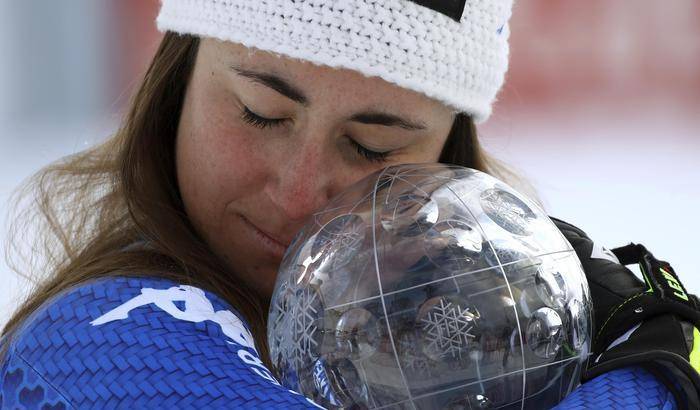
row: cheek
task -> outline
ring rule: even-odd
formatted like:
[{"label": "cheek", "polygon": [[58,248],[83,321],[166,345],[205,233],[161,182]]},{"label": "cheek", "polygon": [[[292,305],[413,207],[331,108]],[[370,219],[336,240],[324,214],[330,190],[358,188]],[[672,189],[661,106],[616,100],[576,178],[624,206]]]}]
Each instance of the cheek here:
[{"label": "cheek", "polygon": [[178,131],[176,150],[176,161],[179,186],[187,213],[197,227],[205,231],[203,236],[211,236],[217,228],[229,204],[255,194],[264,185],[266,165],[255,142],[255,135],[236,119],[235,108],[227,108],[226,102],[211,97],[199,98],[196,89],[191,98],[186,98]]}]

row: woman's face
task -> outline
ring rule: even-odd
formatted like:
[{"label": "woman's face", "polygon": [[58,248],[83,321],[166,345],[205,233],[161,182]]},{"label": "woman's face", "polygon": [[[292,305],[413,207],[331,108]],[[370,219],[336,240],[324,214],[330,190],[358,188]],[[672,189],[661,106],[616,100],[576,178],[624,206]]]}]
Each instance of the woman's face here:
[{"label": "woman's face", "polygon": [[418,93],[401,88],[376,77],[369,78],[350,70],[329,68],[252,49],[233,43],[202,39],[191,79],[187,91],[179,124],[176,148],[177,176],[186,211],[195,228],[232,271],[264,297],[271,296],[278,267],[286,247],[310,215],[324,206],[330,198],[358,180],[388,165],[400,163],[437,161],[454,119],[454,112],[442,104]]}]

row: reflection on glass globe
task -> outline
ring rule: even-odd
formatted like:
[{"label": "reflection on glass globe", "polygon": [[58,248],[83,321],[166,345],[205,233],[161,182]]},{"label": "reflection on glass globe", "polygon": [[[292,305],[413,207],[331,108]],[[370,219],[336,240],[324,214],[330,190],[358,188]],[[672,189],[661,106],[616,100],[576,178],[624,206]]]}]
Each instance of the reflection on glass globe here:
[{"label": "reflection on glass globe", "polygon": [[557,405],[577,379],[591,343],[591,314],[589,290],[579,261],[570,245],[538,205],[495,178],[475,170],[441,164],[393,166],[365,178],[336,197],[310,219],[288,249],[280,268],[270,306],[268,333],[271,357],[281,383],[328,408],[414,408],[418,409],[528,407],[541,408]]},{"label": "reflection on glass globe", "polygon": [[484,210],[489,217],[497,224],[511,233],[518,235],[530,235],[531,231],[530,222],[536,218],[534,212],[520,199],[512,193],[497,188],[485,190],[481,195],[481,203]]},{"label": "reflection on glass globe", "polygon": [[319,359],[314,363],[313,372],[314,385],[315,389],[313,396],[321,404],[326,406],[346,408],[361,405],[365,406],[368,404],[367,389],[358,372],[354,364],[346,358],[336,359],[325,357]]},{"label": "reflection on glass globe", "polygon": [[587,313],[589,309],[586,308],[580,300],[573,300],[569,302],[566,316],[567,320],[567,326],[570,330],[567,334],[570,345],[576,349],[582,349],[585,342],[589,342],[588,335],[591,333],[589,317]]},{"label": "reflection on glass globe", "polygon": [[476,409],[488,409],[493,408],[492,404],[488,397],[484,394],[475,393],[470,395],[466,398],[462,399],[458,399],[451,403],[447,408],[449,410]]},{"label": "reflection on glass globe", "polygon": [[434,231],[438,234],[434,236],[444,242],[444,247],[451,249],[455,252],[469,252],[477,254],[481,252],[483,239],[477,229],[473,226],[457,220],[447,220],[439,223],[434,227]]},{"label": "reflection on glass globe", "polygon": [[451,274],[463,272],[471,268],[481,254],[483,238],[476,228],[464,222],[456,220],[446,220],[438,223],[426,233],[424,242],[426,255],[436,266]]},{"label": "reflection on glass globe", "polygon": [[539,358],[552,358],[557,354],[562,345],[564,333],[563,332],[562,321],[559,315],[555,310],[548,307],[543,307],[534,312],[527,325],[526,334],[527,345]]},{"label": "reflection on glass globe", "polygon": [[492,407],[489,399],[485,395],[479,394],[475,394],[472,399],[471,397],[470,403],[472,406],[472,408],[490,408]]},{"label": "reflection on glass globe", "polygon": [[333,271],[342,267],[349,263],[356,254],[360,251],[362,242],[364,241],[366,231],[363,220],[357,215],[341,215],[328,222],[318,233],[315,237],[312,248],[312,255],[318,255],[323,253],[325,259],[329,259],[332,261],[330,265],[327,269]]},{"label": "reflection on glass globe", "polygon": [[381,222],[382,227],[393,234],[404,236],[413,236],[421,234],[434,225],[438,219],[439,210],[437,203],[428,196],[411,193],[412,194],[403,195],[385,204],[382,209]]},{"label": "reflection on glass globe", "polygon": [[340,317],[336,325],[335,334],[339,350],[352,359],[366,358],[372,355],[376,349],[379,338],[378,322],[373,314],[367,310],[362,308],[353,308],[344,312]]},{"label": "reflection on glass globe", "polygon": [[553,308],[562,308],[566,302],[566,296],[567,286],[562,274],[558,266],[549,264],[542,264],[539,268],[535,277],[536,287],[538,293],[541,299],[549,306]]}]

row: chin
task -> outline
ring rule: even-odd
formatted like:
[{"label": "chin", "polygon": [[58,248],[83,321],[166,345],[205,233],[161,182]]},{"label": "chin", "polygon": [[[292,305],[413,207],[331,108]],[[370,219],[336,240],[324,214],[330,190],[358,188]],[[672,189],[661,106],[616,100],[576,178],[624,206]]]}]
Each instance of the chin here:
[{"label": "chin", "polygon": [[269,301],[273,293],[279,266],[279,263],[247,261],[235,261],[226,257],[229,266],[229,270],[251,290],[255,292],[262,300]]},{"label": "chin", "polygon": [[239,226],[240,221],[236,218],[225,225],[226,229],[212,236],[210,244],[217,254],[221,256],[230,272],[235,276],[234,284],[243,282],[249,290],[253,291],[264,300],[269,300],[272,295],[281,260],[254,243],[255,238],[245,236],[240,234],[245,231],[245,227]]}]

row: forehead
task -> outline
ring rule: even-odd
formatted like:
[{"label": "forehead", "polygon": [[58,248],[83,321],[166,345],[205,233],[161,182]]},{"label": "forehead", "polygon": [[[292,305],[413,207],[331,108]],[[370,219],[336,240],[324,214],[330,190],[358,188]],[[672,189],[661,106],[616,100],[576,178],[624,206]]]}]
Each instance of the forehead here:
[{"label": "forehead", "polygon": [[[445,105],[418,92],[397,86],[378,77],[370,77],[353,70],[324,66],[270,52],[247,47],[240,44],[208,38],[203,38],[200,44],[200,60],[206,64],[216,64],[223,69],[227,69],[234,65],[245,69],[272,73],[285,79],[304,91],[309,97],[311,106],[315,100],[325,103],[332,101],[348,104],[359,104],[380,109],[391,107],[408,113],[420,110],[453,112]],[[343,98],[339,102],[336,98]]]}]

